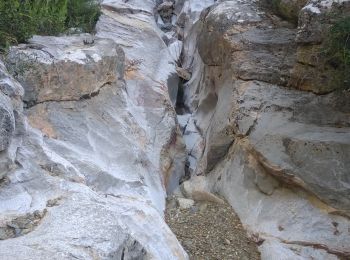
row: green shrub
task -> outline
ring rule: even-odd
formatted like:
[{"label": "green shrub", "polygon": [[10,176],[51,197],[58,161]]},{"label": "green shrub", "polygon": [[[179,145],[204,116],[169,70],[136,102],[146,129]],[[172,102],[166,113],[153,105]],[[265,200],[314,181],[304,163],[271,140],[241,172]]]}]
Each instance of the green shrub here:
[{"label": "green shrub", "polygon": [[97,21],[100,15],[100,7],[98,2],[94,0],[68,0],[68,13],[66,23],[67,28],[77,27],[82,29],[85,32],[93,32]]},{"label": "green shrub", "polygon": [[325,54],[327,58],[327,63],[331,65],[332,67],[336,68],[345,84],[346,88],[350,87],[350,17],[346,17],[337,21],[330,29],[329,35],[327,40],[325,44]]},{"label": "green shrub", "polygon": [[56,35],[66,30],[65,24],[67,16],[67,0],[31,0],[31,10],[30,14],[32,18],[36,24],[36,33],[42,35]]},{"label": "green shrub", "polygon": [[36,31],[36,27],[35,23],[30,14],[31,8],[30,4],[27,2],[22,3],[18,0],[0,0],[0,49],[6,47],[7,47],[11,44],[15,44],[20,42],[24,42],[33,35]]},{"label": "green shrub", "polygon": [[85,32],[92,32],[99,17],[100,13],[100,7],[98,1],[94,0],[0,0],[0,50],[4,50],[8,45],[26,42],[33,34],[46,35],[57,35],[72,27],[80,28]]},{"label": "green shrub", "polygon": [[338,58],[343,65],[350,65],[350,17],[347,17],[342,19],[335,23],[335,24],[330,30],[330,41],[329,48],[328,52],[335,57]]}]

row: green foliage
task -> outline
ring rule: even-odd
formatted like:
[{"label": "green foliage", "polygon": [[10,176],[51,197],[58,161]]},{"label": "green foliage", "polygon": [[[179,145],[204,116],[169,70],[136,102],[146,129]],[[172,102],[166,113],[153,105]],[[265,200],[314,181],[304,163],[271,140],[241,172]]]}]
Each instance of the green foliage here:
[{"label": "green foliage", "polygon": [[64,32],[70,27],[80,28],[85,32],[92,32],[99,17],[100,13],[100,8],[99,3],[95,0],[0,0],[0,50],[6,49],[9,45],[26,42],[33,34],[46,35],[57,35]]},{"label": "green foliage", "polygon": [[62,32],[66,29],[65,23],[67,15],[67,0],[31,0],[31,6],[30,15],[36,24],[36,33],[43,35],[56,35]]},{"label": "green foliage", "polygon": [[66,23],[67,28],[77,27],[81,28],[86,32],[92,32],[98,19],[100,15],[100,9],[99,5],[96,1],[76,0],[68,0],[68,13]]},{"label": "green foliage", "polygon": [[22,3],[18,0],[0,0],[0,49],[6,47],[7,47],[11,44],[15,44],[19,42],[24,42],[35,33],[35,28],[36,26],[30,14],[31,5],[27,2]]},{"label": "green foliage", "polygon": [[335,23],[335,25],[331,28],[330,33],[330,39],[328,52],[332,55],[340,60],[343,65],[345,65],[350,66],[350,17],[347,17],[342,19]]},{"label": "green foliage", "polygon": [[327,63],[331,65],[332,67],[336,68],[345,83],[346,87],[350,86],[350,17],[346,17],[338,20],[330,29],[328,39],[325,44],[326,48],[325,49],[325,54],[327,58]]}]

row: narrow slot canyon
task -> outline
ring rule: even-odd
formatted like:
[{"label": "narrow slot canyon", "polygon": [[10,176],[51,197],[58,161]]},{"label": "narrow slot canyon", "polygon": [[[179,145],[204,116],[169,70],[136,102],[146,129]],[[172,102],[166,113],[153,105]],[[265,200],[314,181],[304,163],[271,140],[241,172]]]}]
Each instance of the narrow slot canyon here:
[{"label": "narrow slot canyon", "polygon": [[350,260],[350,67],[348,60],[350,29],[350,0],[322,0],[100,0],[93,3],[100,9],[95,27],[91,32],[84,32],[83,28],[70,28],[58,35],[34,35],[25,41],[6,48],[0,57],[0,259],[9,260],[83,259],[89,260],[140,259],[173,260]]},{"label": "narrow slot canyon", "polygon": [[[285,224],[290,222],[297,226],[308,222],[308,213],[302,212],[306,207],[310,209],[318,225],[333,226],[334,230],[328,233],[338,237],[338,222],[330,219],[341,219],[344,215],[328,217],[319,211],[327,208],[332,211],[314,192],[299,182],[298,177],[294,180],[284,175],[290,170],[274,170],[274,163],[281,163],[260,153],[258,140],[271,133],[278,136],[286,130],[274,129],[274,117],[288,117],[288,112],[292,112],[295,121],[316,125],[322,122],[298,120],[311,112],[308,104],[303,107],[296,100],[288,105],[268,100],[270,96],[279,99],[292,99],[293,94],[313,103],[315,110],[322,98],[312,94],[282,89],[291,86],[300,75],[296,53],[303,51],[294,39],[299,36],[295,23],[285,17],[277,17],[267,2],[234,1],[208,2],[197,3],[187,1],[180,13],[176,13],[176,2],[174,7],[175,15],[179,20],[174,21],[176,35],[181,41],[182,50],[177,61],[177,71],[180,78],[175,106],[179,125],[186,148],[185,176],[180,180],[180,186],[167,200],[166,221],[192,259],[348,259],[347,249],[343,252],[330,248],[319,242],[311,243],[287,240],[298,234],[296,230],[285,231]],[[295,10],[307,12],[300,3],[293,5],[291,2],[289,7]],[[299,215],[301,223],[286,215],[279,210]],[[264,150],[272,155],[280,148],[275,147],[272,139],[265,144],[274,147],[272,151]],[[286,131],[282,140],[286,150],[294,149],[285,145],[289,137]],[[294,156],[298,151],[285,151],[290,156]],[[335,91],[337,96],[345,91]],[[337,244],[344,249],[349,246]],[[258,124],[266,131],[260,131]],[[318,231],[314,230],[316,239]],[[311,101],[315,97],[318,101]]]},{"label": "narrow slot canyon", "polygon": [[[193,198],[191,194],[186,194],[186,189],[196,166],[197,159],[194,151],[194,147],[199,139],[200,135],[196,126],[191,117],[191,112],[185,104],[185,95],[186,79],[180,78],[178,82],[177,93],[175,105],[175,109],[180,129],[186,148],[185,174],[180,180],[178,188],[167,198],[167,205],[165,213],[165,220],[177,238],[188,254],[190,259],[216,259],[220,260],[229,259],[256,260],[260,259],[260,254],[256,245],[262,242],[248,236],[246,231],[243,227],[239,218],[230,205],[222,198],[210,193],[203,191],[200,197]],[[177,64],[181,65],[183,61],[178,61]],[[186,54],[182,53],[181,57]],[[171,88],[171,84],[167,85]]]}]

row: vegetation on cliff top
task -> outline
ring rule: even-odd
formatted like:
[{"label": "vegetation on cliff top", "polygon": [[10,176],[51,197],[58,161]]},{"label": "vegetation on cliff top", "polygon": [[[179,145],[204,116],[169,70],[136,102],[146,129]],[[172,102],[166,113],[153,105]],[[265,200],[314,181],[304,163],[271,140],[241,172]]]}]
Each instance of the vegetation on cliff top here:
[{"label": "vegetation on cliff top", "polygon": [[346,17],[341,19],[340,19],[331,27],[330,31],[329,36],[325,44],[326,46],[325,53],[328,58],[328,63],[335,67],[340,72],[340,76],[344,82],[346,88],[350,88],[350,17]]},{"label": "vegetation on cliff top", "polygon": [[57,35],[64,32],[69,28],[73,27],[81,29],[84,32],[92,32],[100,14],[100,8],[99,3],[95,0],[0,0],[0,50],[10,46],[8,45],[26,42],[33,34],[46,35]]}]

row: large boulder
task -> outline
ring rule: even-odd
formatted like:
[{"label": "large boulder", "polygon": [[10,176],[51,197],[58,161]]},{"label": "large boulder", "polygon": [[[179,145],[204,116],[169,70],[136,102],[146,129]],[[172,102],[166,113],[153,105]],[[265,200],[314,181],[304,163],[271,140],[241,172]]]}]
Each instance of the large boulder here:
[{"label": "large boulder", "polygon": [[7,64],[10,70],[15,73],[17,78],[22,84],[25,90],[25,95],[23,99],[29,106],[39,103],[49,101],[72,100],[78,100],[82,98],[96,94],[104,85],[111,83],[116,82],[122,71],[119,65],[123,59],[122,52],[115,42],[107,39],[95,39],[90,35],[85,34],[77,36],[57,37],[48,37],[36,36],[32,38],[29,45],[21,45],[17,47],[12,47],[7,58]]}]

